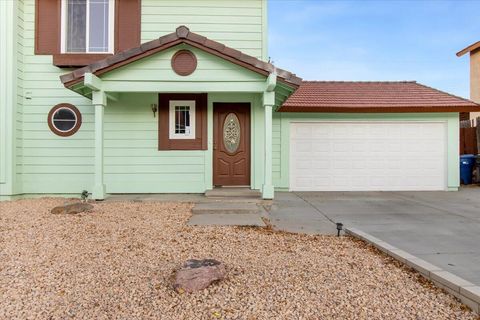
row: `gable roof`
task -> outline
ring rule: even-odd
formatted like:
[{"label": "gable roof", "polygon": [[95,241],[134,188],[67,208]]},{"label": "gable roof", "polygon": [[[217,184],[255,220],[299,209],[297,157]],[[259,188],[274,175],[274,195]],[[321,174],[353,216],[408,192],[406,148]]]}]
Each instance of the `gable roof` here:
[{"label": "gable roof", "polygon": [[117,53],[107,58],[103,59],[59,77],[66,88],[82,81],[85,73],[93,73],[97,76],[159,52],[177,45],[184,43],[197,48],[263,75],[268,76],[271,72],[276,72],[278,80],[294,87],[298,87],[301,83],[301,79],[294,74],[285,70],[280,69],[269,63],[263,61],[217,42],[192,32],[185,26],[179,26],[175,32],[145,43],[138,47]]},{"label": "gable roof", "polygon": [[459,57],[467,53],[475,50],[480,48],[480,41],[476,41],[478,42],[474,43],[455,54]]},{"label": "gable roof", "polygon": [[287,112],[402,112],[461,112],[480,111],[480,105],[466,99],[452,95],[418,83],[414,81],[392,82],[349,82],[327,81],[303,81],[299,88],[284,102],[278,111]]}]

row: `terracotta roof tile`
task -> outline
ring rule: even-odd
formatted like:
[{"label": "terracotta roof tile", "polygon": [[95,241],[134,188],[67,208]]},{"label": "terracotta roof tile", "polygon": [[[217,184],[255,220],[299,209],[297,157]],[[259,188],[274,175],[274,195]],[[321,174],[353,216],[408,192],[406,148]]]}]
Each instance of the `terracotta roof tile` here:
[{"label": "terracotta roof tile", "polygon": [[327,81],[303,81],[299,88],[284,102],[278,111],[287,112],[461,112],[480,111],[480,105],[466,99],[449,94],[413,81],[395,82],[349,82]]},{"label": "terracotta roof tile", "polygon": [[277,69],[278,79],[294,87],[300,85],[302,79],[290,72],[275,67],[271,64],[263,61],[200,35],[192,32],[185,26],[180,26],[172,33],[166,35],[154,40],[144,43],[138,47],[132,48],[96,62],[67,74],[60,76],[62,83],[67,87],[82,81],[84,74],[88,72],[99,75],[132,62],[156,53],[181,43],[185,43],[207,51],[208,52],[250,69],[255,72],[258,72],[266,75]]}]

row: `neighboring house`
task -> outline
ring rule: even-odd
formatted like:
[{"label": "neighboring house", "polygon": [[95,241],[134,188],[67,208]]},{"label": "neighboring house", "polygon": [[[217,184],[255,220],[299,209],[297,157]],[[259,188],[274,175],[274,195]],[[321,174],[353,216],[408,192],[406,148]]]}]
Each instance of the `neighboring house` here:
[{"label": "neighboring house", "polygon": [[202,193],[217,186],[246,186],[261,191],[263,198],[272,199],[276,190],[342,190],[457,190],[459,183],[459,112],[480,111],[477,104],[413,82],[308,82],[267,62],[267,0],[222,1],[194,0],[24,0],[20,1],[0,1],[0,65],[0,195],[4,198],[24,194],[78,194],[85,189],[91,191],[94,199],[102,199],[109,193]]},{"label": "neighboring house", "polygon": [[[479,41],[465,48],[457,53],[457,56],[460,57],[467,53],[471,54],[470,55],[470,99],[475,102],[480,103],[480,41]],[[480,112],[471,112],[469,119],[475,119],[480,116]]]}]

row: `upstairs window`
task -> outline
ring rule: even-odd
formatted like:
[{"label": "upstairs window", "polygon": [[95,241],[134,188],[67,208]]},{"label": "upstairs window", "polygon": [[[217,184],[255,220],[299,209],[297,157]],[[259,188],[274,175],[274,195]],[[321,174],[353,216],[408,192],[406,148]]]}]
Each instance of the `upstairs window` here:
[{"label": "upstairs window", "polygon": [[114,53],[114,32],[114,0],[62,0],[62,28],[61,49],[62,53]]}]

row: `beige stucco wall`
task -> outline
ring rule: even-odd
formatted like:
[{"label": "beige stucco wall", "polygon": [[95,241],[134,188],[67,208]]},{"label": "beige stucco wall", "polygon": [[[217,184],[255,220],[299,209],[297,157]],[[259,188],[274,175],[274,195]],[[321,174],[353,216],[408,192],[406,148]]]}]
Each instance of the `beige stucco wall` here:
[{"label": "beige stucco wall", "polygon": [[[470,53],[470,99],[480,104],[480,49],[476,49]],[[470,115],[471,119],[475,118],[480,117],[480,112],[472,112]]]}]

